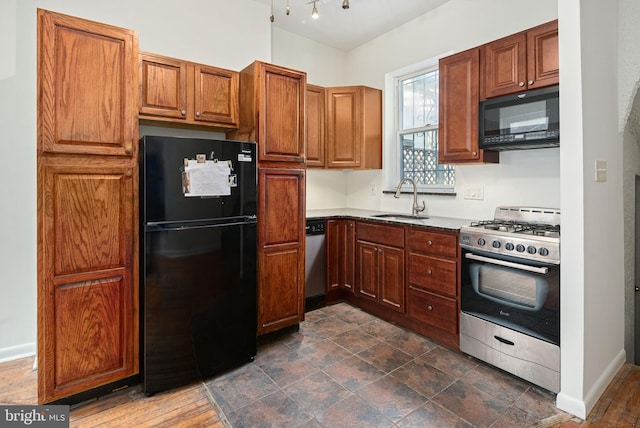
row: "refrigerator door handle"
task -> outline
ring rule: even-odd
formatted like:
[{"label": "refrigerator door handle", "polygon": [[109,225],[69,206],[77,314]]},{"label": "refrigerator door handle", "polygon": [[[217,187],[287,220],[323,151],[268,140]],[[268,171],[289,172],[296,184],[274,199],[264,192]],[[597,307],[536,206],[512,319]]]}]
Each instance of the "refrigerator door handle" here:
[{"label": "refrigerator door handle", "polygon": [[255,224],[257,221],[254,215],[254,218],[248,217],[244,218],[215,220],[202,222],[182,223],[147,223],[145,226],[145,232],[175,231],[209,228],[216,227],[221,227],[245,224]]}]

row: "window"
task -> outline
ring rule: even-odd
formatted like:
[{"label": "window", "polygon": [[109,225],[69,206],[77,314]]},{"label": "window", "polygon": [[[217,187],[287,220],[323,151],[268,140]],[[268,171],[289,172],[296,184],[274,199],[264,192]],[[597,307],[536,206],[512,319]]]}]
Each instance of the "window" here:
[{"label": "window", "polygon": [[412,178],[420,188],[432,190],[452,191],[455,183],[455,170],[453,166],[449,165],[438,164],[438,68],[432,68],[397,78],[398,95],[397,100],[397,130],[400,166],[400,178]]}]

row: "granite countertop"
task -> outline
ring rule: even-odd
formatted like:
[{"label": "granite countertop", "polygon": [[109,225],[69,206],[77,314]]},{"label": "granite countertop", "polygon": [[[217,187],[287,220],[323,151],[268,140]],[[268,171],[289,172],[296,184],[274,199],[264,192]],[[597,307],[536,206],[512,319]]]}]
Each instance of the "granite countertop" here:
[{"label": "granite countertop", "polygon": [[336,209],[307,210],[306,215],[306,219],[350,218],[391,224],[410,225],[434,228],[444,230],[457,231],[463,226],[469,225],[474,220],[447,217],[443,217],[427,215],[425,219],[413,219],[409,218],[405,219],[395,218],[391,219],[387,218],[374,217],[377,215],[384,214],[392,214],[405,215],[409,213],[394,213],[387,211],[366,210],[349,208],[340,208]]}]

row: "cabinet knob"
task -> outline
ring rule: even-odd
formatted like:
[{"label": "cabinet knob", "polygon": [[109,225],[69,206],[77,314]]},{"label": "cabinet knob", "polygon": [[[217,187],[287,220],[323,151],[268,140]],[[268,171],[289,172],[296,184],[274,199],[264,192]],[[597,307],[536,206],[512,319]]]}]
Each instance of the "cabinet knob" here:
[{"label": "cabinet knob", "polygon": [[528,85],[531,85],[535,82],[533,80],[529,80],[528,83]]},{"label": "cabinet knob", "polygon": [[180,110],[182,111],[180,112],[182,116],[186,116],[186,110],[182,109],[184,110]]},{"label": "cabinet knob", "polygon": [[433,241],[431,240],[429,240],[428,243],[429,246],[433,245]]},{"label": "cabinet knob", "polygon": [[519,82],[518,86],[521,87],[522,87],[526,84],[523,82]]},{"label": "cabinet knob", "polygon": [[430,269],[427,270],[428,275],[431,275],[432,274],[432,270]]},{"label": "cabinet knob", "polygon": [[132,148],[131,146],[127,146],[126,148],[125,146],[125,152],[128,156],[129,155],[132,153]]},{"label": "cabinet knob", "polygon": [[477,156],[477,152],[473,151],[472,154],[473,156]]},{"label": "cabinet knob", "polygon": [[199,117],[201,116],[201,114],[198,110],[198,112],[196,112],[196,116]]},{"label": "cabinet knob", "polygon": [[431,311],[433,310],[433,306],[432,305],[428,305],[427,308],[430,312]]}]

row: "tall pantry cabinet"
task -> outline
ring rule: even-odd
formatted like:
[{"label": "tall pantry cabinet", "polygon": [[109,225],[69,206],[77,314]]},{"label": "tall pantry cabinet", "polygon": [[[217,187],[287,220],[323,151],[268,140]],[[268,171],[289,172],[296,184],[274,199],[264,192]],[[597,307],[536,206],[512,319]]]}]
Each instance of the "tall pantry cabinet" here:
[{"label": "tall pantry cabinet", "polygon": [[264,334],[297,324],[303,320],[304,308],[305,208],[305,99],[306,73],[266,63],[256,61],[240,72],[240,124],[238,130],[227,132],[227,138],[246,141],[257,141],[258,150],[258,335]]},{"label": "tall pantry cabinet", "polygon": [[137,233],[137,144],[138,134],[137,111],[137,34],[132,31],[42,10],[38,10],[38,120],[37,163],[38,339],[38,402],[43,403],[54,401],[98,387],[117,384],[138,373]]}]

